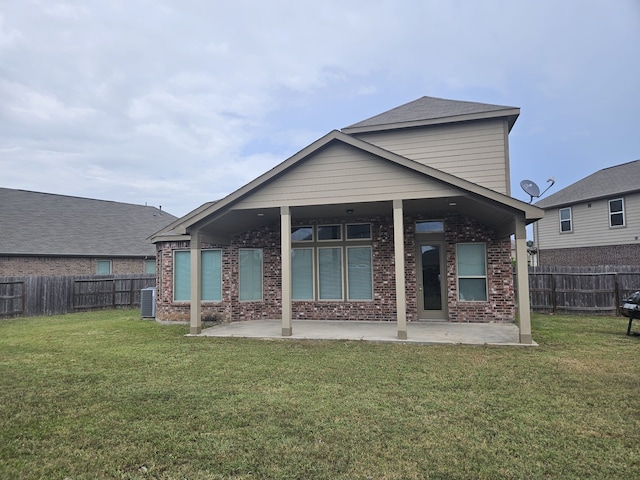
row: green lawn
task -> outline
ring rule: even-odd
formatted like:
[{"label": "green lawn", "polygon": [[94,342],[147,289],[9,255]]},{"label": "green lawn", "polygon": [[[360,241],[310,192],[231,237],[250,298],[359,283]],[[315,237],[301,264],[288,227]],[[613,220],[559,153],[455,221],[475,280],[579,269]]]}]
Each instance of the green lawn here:
[{"label": "green lawn", "polygon": [[640,337],[626,337],[626,320],[612,317],[533,316],[533,332],[538,348],[430,346],[352,342],[279,341],[183,337],[187,326],[164,326],[139,318],[139,311],[110,311],[52,317],[0,321],[0,479],[225,479],[286,479],[587,478],[640,478]]}]

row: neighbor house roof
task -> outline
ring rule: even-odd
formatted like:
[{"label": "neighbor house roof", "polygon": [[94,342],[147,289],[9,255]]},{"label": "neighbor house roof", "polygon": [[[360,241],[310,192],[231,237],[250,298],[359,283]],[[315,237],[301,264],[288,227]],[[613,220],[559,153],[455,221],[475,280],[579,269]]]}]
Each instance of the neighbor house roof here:
[{"label": "neighbor house roof", "polygon": [[176,219],[176,217],[155,207],[5,188],[0,188],[0,255],[79,256],[107,256],[114,257],[137,256],[155,256],[155,248],[145,240],[148,236]]},{"label": "neighbor house roof", "polygon": [[520,111],[518,107],[496,105],[474,102],[451,100],[425,96],[418,99],[369,118],[342,129],[344,133],[350,134],[426,125],[483,119],[488,118],[505,117],[509,118],[509,131],[513,125]]},{"label": "neighbor house roof", "polygon": [[536,203],[537,208],[551,208],[578,203],[640,191],[640,160],[626,163],[602,169]]}]

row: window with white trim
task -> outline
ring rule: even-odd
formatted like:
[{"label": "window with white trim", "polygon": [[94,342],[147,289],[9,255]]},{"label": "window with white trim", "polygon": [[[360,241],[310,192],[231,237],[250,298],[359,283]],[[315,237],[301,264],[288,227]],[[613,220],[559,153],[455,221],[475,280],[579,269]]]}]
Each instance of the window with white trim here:
[{"label": "window with white trim", "polygon": [[101,275],[110,275],[112,272],[112,264],[111,260],[98,260],[97,263],[97,267],[96,274]]},{"label": "window with white trim", "polygon": [[460,243],[456,245],[456,253],[458,284],[458,297],[460,301],[487,301],[487,279],[486,256],[486,245],[483,243]]},{"label": "window with white trim", "polygon": [[624,209],[624,201],[622,197],[617,199],[613,199],[608,201],[609,211],[609,226],[612,228],[625,226]]},{"label": "window with white trim", "polygon": [[239,249],[239,301],[259,301],[263,299],[263,249]]},{"label": "window with white trim", "polygon": [[572,232],[572,211],[571,207],[568,207],[559,209],[559,213],[560,231],[562,233],[568,233]]},{"label": "window with white trim", "polygon": [[371,300],[373,296],[372,261],[372,254],[371,247],[367,246],[346,246],[347,258],[347,274],[348,300]]},{"label": "window with white trim", "polygon": [[145,260],[144,269],[145,267],[145,273],[148,274],[155,274],[156,272],[156,260]]},{"label": "window with white trim", "polygon": [[[201,301],[219,302],[222,298],[222,254],[221,250],[215,249],[207,249],[201,251]],[[179,302],[189,302],[191,298],[191,269],[190,250],[176,250],[174,253],[174,301]]]},{"label": "window with white trim", "polygon": [[315,288],[314,279],[314,248],[293,248],[291,261],[292,277],[292,300],[313,300]]}]

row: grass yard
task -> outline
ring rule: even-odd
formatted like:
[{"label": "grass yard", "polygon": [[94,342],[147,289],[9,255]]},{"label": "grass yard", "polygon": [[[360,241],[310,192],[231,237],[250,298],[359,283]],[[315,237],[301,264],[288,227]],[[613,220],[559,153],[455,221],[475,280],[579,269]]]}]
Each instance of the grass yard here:
[{"label": "grass yard", "polygon": [[407,479],[468,478],[621,479],[640,478],[640,337],[626,337],[626,319],[613,317],[533,316],[533,334],[539,348],[435,346],[349,342],[278,341],[184,337],[187,326],[164,326],[140,318],[138,310],[96,312],[53,317],[0,321],[0,479]]}]

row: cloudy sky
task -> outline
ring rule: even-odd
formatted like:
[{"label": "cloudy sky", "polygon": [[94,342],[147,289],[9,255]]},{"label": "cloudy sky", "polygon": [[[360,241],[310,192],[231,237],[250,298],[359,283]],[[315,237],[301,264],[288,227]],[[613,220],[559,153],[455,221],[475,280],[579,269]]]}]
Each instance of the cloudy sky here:
[{"label": "cloudy sky", "polygon": [[512,196],[528,201],[518,182],[527,177],[544,188],[550,175],[556,177],[554,192],[601,168],[640,159],[640,0],[313,0],[84,0],[61,2],[50,0],[0,0],[0,186],[158,206],[179,217],[205,202],[225,196],[331,130],[339,129],[425,95],[521,107],[521,114],[510,136]]}]

